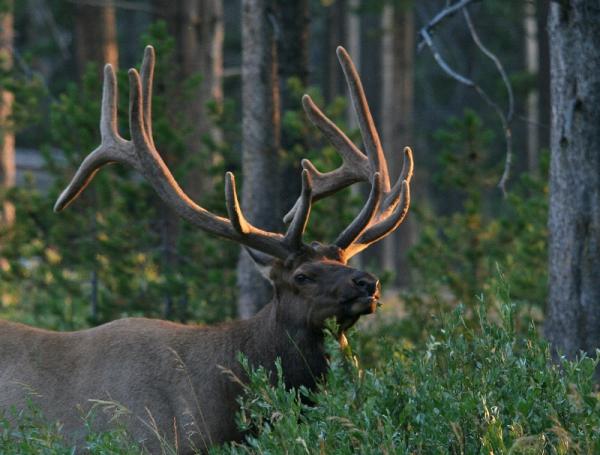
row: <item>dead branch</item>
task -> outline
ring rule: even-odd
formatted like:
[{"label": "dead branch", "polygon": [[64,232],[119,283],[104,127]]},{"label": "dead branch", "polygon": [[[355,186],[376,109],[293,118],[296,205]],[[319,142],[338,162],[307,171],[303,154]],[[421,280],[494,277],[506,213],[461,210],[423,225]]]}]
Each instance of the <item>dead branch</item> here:
[{"label": "dead branch", "polygon": [[[511,124],[514,114],[514,97],[511,85],[506,72],[498,57],[483,45],[476,31],[466,6],[474,0],[463,0],[455,4],[447,6],[419,31],[422,40],[420,44],[429,48],[436,62],[445,73],[458,82],[474,89],[479,95],[496,113],[501,123],[505,141],[506,156],[504,170],[498,185],[504,196],[506,196],[506,184],[509,178],[512,161],[512,135]],[[499,104],[494,101],[481,86],[471,79],[452,69],[442,56],[431,36],[430,30],[446,18],[461,10],[467,24],[471,37],[481,52],[493,61],[507,90],[508,104],[506,114]]]}]

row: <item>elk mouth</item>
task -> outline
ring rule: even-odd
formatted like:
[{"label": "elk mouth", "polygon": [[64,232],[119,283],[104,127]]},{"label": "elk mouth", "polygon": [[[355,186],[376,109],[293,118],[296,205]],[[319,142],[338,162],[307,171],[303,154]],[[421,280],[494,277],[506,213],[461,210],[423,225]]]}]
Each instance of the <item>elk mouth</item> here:
[{"label": "elk mouth", "polygon": [[368,296],[363,295],[344,300],[341,303],[344,308],[346,312],[353,316],[359,316],[364,315],[371,314],[375,312],[378,306],[382,306],[379,300],[379,293],[377,293],[372,295]]}]

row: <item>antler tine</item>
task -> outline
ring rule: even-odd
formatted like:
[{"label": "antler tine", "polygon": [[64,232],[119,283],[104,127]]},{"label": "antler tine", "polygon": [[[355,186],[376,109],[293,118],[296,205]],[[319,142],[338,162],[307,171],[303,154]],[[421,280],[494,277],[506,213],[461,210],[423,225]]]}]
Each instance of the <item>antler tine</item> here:
[{"label": "antler tine", "polygon": [[391,214],[364,231],[362,235],[345,250],[345,254],[348,259],[363,250],[367,248],[372,244],[380,240],[398,228],[405,218],[408,212],[410,204],[410,187],[408,181],[402,180],[401,189],[399,200],[403,202],[396,205]]},{"label": "antler tine", "polygon": [[[307,116],[316,127],[320,130],[339,153],[343,161],[341,166],[333,171],[325,173],[320,173],[308,159],[302,160],[302,167],[309,172],[313,182],[312,200],[316,201],[358,181],[369,180],[371,172],[369,168],[369,160],[339,128],[318,108],[309,95],[303,95],[302,103]],[[300,203],[300,199],[298,199],[292,209],[285,215],[283,220],[286,224],[291,221]]]},{"label": "antler tine", "polygon": [[399,227],[407,215],[410,204],[410,181],[412,177],[414,165],[411,147],[404,147],[404,157],[402,170],[396,183],[384,200],[383,207],[379,209],[379,214],[373,218],[371,222],[357,240],[350,245],[346,250],[346,257],[349,258],[363,250],[369,246],[385,237]]},{"label": "antler tine", "polygon": [[400,199],[400,194],[402,189],[402,185],[405,180],[409,185],[413,176],[414,164],[412,150],[410,147],[405,147],[403,151],[403,162],[402,169],[399,176],[389,194],[385,197],[383,206],[385,210],[393,210]]},{"label": "antler tine", "polygon": [[155,52],[153,46],[146,46],[143,59],[140,73],[142,82],[142,93],[143,111],[144,127],[148,138],[151,145],[154,147],[154,142],[153,138],[151,121],[152,117],[152,97],[153,81],[155,62]]},{"label": "antler tine", "polygon": [[117,85],[114,70],[111,64],[107,64],[104,68],[103,77],[103,88],[101,106],[100,131],[101,135],[101,141],[112,140],[116,137],[120,137],[117,128]]},{"label": "antler tine", "polygon": [[294,215],[294,217],[285,235],[285,240],[292,248],[296,250],[300,248],[302,244],[302,236],[306,228],[311,208],[312,191],[313,191],[311,175],[306,169],[301,173],[302,181],[302,188],[301,195],[299,199],[299,206]]},{"label": "antler tine", "polygon": [[347,249],[364,231],[373,219],[378,209],[381,199],[382,181],[382,177],[377,171],[373,177],[370,193],[367,201],[361,211],[353,221],[338,237],[334,243],[336,245],[343,250]]},{"label": "antler tine", "polygon": [[234,174],[227,171],[225,181],[225,194],[227,211],[231,222],[235,230],[242,235],[250,233],[250,227],[242,212],[240,204],[238,199]]},{"label": "antler tine", "polygon": [[307,116],[315,126],[319,128],[342,157],[343,161],[342,167],[348,167],[347,172],[359,178],[368,178],[370,174],[368,164],[368,159],[344,133],[323,113],[308,94],[305,94],[302,99],[303,107]]},{"label": "antler tine", "polygon": [[389,176],[385,157],[379,136],[374,124],[373,120],[359,75],[347,51],[343,47],[339,46],[336,50],[337,55],[343,70],[350,94],[369,161],[370,161],[372,170],[380,173],[383,185],[382,189],[384,193],[389,192],[390,188]]},{"label": "antler tine", "polygon": [[99,168],[106,164],[113,162],[119,162],[132,166],[136,171],[140,169],[134,157],[133,145],[120,136],[117,129],[117,95],[116,78],[112,65],[108,64],[104,67],[103,91],[100,122],[101,144],[85,158],[71,181],[56,201],[54,211],[61,211],[71,203],[88,185]]}]

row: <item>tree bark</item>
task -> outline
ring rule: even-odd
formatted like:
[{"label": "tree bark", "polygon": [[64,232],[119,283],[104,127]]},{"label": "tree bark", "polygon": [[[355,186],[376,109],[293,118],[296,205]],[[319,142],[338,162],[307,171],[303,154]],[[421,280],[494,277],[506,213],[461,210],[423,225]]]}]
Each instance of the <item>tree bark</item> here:
[{"label": "tree bark", "polygon": [[336,97],[345,95],[345,85],[344,78],[337,59],[336,50],[337,46],[342,45],[350,52],[346,37],[349,12],[348,11],[348,0],[337,0],[327,9],[326,26],[326,32],[327,44],[326,49],[322,56],[324,69],[324,88],[323,92],[325,99],[328,103],[332,102]]},{"label": "tree bark", "polygon": [[[241,203],[245,214],[250,221],[259,227],[268,230],[276,230],[280,225],[280,215],[274,202],[278,200],[277,174],[279,169],[278,157],[280,140],[280,126],[276,50],[273,22],[274,5],[271,0],[242,0],[242,143],[243,154],[242,165],[244,181]],[[246,252],[242,251],[238,264],[238,282],[239,290],[238,311],[241,318],[248,318],[270,300],[271,288],[257,270]]]},{"label": "tree bark", "polygon": [[549,41],[546,34],[549,11],[549,0],[540,0],[536,2],[537,14],[538,41],[539,59],[538,85],[540,126],[540,148],[550,150],[550,118],[551,112],[550,89],[550,62]]},{"label": "tree bark", "polygon": [[[211,120],[208,106],[209,102],[214,103],[219,110],[223,102],[223,47],[224,33],[222,0],[178,0],[174,2],[167,0],[154,0],[157,16],[166,20],[169,32],[175,38],[178,73],[177,77],[181,80],[200,75],[201,81],[192,89],[185,93],[186,99],[193,100],[188,105],[185,116],[189,121],[191,129],[186,139],[186,146],[190,153],[198,153],[205,148],[204,139],[208,138],[218,142],[221,138],[221,133]],[[194,169],[189,173],[186,191],[193,197],[197,197],[211,190],[212,186],[204,174],[205,165],[200,169]]]},{"label": "tree bark", "polygon": [[[413,143],[414,89],[414,23],[412,7],[400,3],[396,5],[385,5],[382,17],[383,38],[382,43],[382,101],[381,128],[383,145],[389,165],[390,176],[394,182],[400,173],[402,165],[402,148]],[[383,268],[395,271],[395,285],[406,286],[410,281],[410,269],[406,253],[415,240],[415,228],[413,218],[409,217],[400,228],[383,240],[381,251]]]},{"label": "tree bark", "polygon": [[110,63],[116,68],[118,64],[118,50],[116,20],[116,14],[114,5],[110,1],[104,6],[99,6],[76,3],[76,16],[75,32],[76,54],[77,66],[79,77],[82,78],[85,72],[88,62],[95,62],[98,66],[98,76],[102,74],[103,64]]},{"label": "tree bark", "polygon": [[551,3],[548,26],[551,54],[551,81],[552,115],[549,220],[549,296],[545,332],[556,352],[572,358],[582,351],[592,355],[600,345],[600,106],[600,72],[597,67],[600,57],[600,8],[591,6],[593,2],[582,0],[566,0]]},{"label": "tree bark", "polygon": [[[309,7],[308,0],[299,0],[292,2],[285,0],[276,0],[277,31],[276,36],[277,52],[277,65],[279,78],[280,104],[280,118],[288,111],[298,111],[303,112],[300,96],[290,90],[289,81],[293,78],[298,80],[304,88],[308,83],[308,41]],[[281,150],[284,155],[281,160],[282,168],[278,174],[280,191],[277,210],[279,214],[286,213],[295,203],[300,193],[301,183],[301,172],[300,161],[303,156],[298,156],[293,152],[299,147],[302,151],[307,149],[306,139],[303,135],[299,136],[293,132],[283,130],[281,136]]]},{"label": "tree bark", "polygon": [[[14,100],[14,95],[10,91],[4,90],[0,90],[0,191],[5,192],[14,186],[16,182],[15,147],[15,138],[11,123],[12,108]],[[5,10],[0,13],[0,63],[3,71],[10,71],[13,64],[13,59],[12,48],[14,39],[13,20],[13,2],[8,0],[5,4]],[[14,222],[15,216],[15,208],[10,202],[4,201],[0,210],[0,226],[3,227],[11,226]]]}]

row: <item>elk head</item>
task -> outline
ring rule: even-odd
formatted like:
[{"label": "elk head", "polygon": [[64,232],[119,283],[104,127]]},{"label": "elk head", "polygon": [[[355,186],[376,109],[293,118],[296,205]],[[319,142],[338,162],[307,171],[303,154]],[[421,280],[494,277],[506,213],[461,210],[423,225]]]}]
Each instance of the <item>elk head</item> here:
[{"label": "elk head", "polygon": [[[309,118],[324,134],[341,155],[344,164],[330,172],[320,173],[308,159],[302,162],[302,190],[297,202],[283,220],[290,225],[285,233],[267,232],[252,225],[244,216],[239,204],[233,173],[227,172],[225,182],[225,200],[228,218],[215,215],[192,201],[179,186],[157,151],[152,137],[151,104],[152,81],[155,57],[153,47],[146,47],[140,75],[134,68],[129,71],[130,95],[129,114],[131,141],[124,140],[117,131],[116,80],[111,65],[105,67],[100,127],[102,142],[83,162],[70,183],[57,200],[55,210],[60,211],[73,201],[89,183],[99,168],[113,161],[129,165],[142,174],[168,206],[189,222],[206,231],[239,243],[246,247],[260,268],[265,269],[274,286],[276,317],[289,325],[298,325],[321,331],[327,318],[336,317],[343,330],[352,325],[360,316],[374,311],[379,297],[379,282],[373,275],[355,269],[346,265],[350,258],[395,230],[405,218],[410,203],[409,184],[413,169],[412,152],[408,147],[404,149],[404,166],[397,181],[391,185],[384,153],[366,99],[360,79],[347,52],[339,46],[337,54],[345,75],[363,139],[366,153],[362,152],[313,102],[307,94],[303,99],[303,106]],[[313,202],[361,180],[371,185],[368,199],[355,219],[342,231],[331,245],[305,244],[302,239]]]}]

